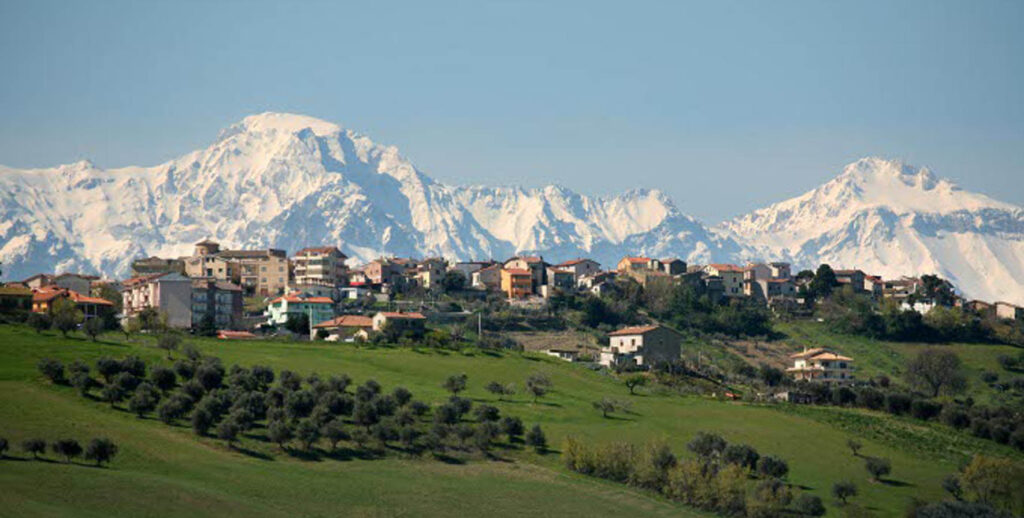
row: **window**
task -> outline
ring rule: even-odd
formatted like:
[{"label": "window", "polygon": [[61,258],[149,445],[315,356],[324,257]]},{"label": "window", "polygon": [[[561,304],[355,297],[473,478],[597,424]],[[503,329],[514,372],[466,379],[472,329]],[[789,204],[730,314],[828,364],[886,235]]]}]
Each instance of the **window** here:
[{"label": "window", "polygon": [[261,266],[261,272],[266,272],[267,270],[266,266]]}]

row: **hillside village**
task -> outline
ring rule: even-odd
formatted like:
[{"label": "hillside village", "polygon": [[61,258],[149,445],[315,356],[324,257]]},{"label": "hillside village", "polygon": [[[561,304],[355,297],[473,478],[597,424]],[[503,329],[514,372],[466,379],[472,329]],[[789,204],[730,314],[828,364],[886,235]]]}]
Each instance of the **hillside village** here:
[{"label": "hillside village", "polygon": [[[520,255],[505,260],[449,261],[442,258],[382,258],[351,268],[347,257],[335,246],[302,248],[290,256],[283,250],[230,250],[211,240],[198,241],[191,256],[172,258],[147,257],[132,262],[133,277],[120,281],[73,273],[41,273],[0,287],[0,307],[49,314],[58,300],[72,301],[84,321],[101,318],[111,330],[133,320],[160,319],[164,327],[228,339],[253,339],[280,334],[332,341],[367,341],[386,334],[386,339],[422,339],[434,319],[470,319],[469,311],[449,311],[433,303],[439,294],[461,294],[468,300],[495,300],[512,308],[543,310],[565,297],[608,296],[621,290],[622,283],[634,283],[647,290],[685,286],[713,306],[737,304],[764,308],[776,315],[810,317],[814,300],[808,300],[816,272],[795,272],[785,262],[693,265],[676,258],[624,257],[611,269],[585,257],[550,263],[540,256]],[[951,284],[933,276],[884,279],[857,269],[834,270],[834,284],[848,292],[881,303],[897,304],[901,310],[925,313],[938,306],[955,307],[980,317],[1017,321],[1024,320],[1024,308],[1007,303],[962,299]],[[648,368],[656,362],[679,360],[681,339],[677,331],[650,322],[608,330],[606,343],[594,360],[604,367]],[[829,352],[851,371],[834,372],[818,358],[813,368],[799,359],[788,372],[796,379],[852,379],[852,359]],[[580,359],[581,350],[567,347],[547,347],[543,352],[572,362]]]}]

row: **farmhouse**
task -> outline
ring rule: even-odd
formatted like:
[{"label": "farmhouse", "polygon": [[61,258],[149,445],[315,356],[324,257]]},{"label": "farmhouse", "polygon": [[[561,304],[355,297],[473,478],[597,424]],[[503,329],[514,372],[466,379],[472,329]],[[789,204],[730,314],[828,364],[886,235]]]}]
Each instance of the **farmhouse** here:
[{"label": "farmhouse", "polygon": [[785,370],[797,381],[821,382],[831,384],[847,384],[854,382],[854,372],[853,359],[839,354],[825,348],[812,348],[789,356],[794,362],[794,366]]},{"label": "farmhouse", "polygon": [[340,341],[351,342],[357,339],[367,339],[371,330],[373,330],[373,318],[360,315],[343,315],[332,319],[328,320],[315,325],[314,328],[318,330],[323,329],[329,334],[325,341]]},{"label": "farmhouse", "polygon": [[609,344],[601,349],[600,364],[607,367],[635,367],[648,368],[655,363],[674,361],[679,359],[681,352],[681,345],[682,337],[677,332],[659,325],[629,327],[609,333]]}]

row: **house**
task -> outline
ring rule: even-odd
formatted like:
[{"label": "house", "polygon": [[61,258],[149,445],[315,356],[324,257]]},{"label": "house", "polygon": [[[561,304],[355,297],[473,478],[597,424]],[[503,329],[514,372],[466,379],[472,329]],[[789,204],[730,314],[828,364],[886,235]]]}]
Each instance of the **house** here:
[{"label": "house", "polygon": [[467,286],[472,284],[473,274],[482,269],[497,264],[495,261],[458,261],[449,266],[449,270],[458,272],[464,276],[467,282]]},{"label": "house", "polygon": [[577,258],[577,259],[566,261],[554,266],[557,268],[571,272],[574,277],[574,282],[578,283],[579,279],[584,276],[596,274],[601,271],[601,265],[597,262],[593,260],[585,258]]},{"label": "house", "polygon": [[884,281],[883,288],[883,297],[894,299],[898,301],[902,301],[917,293],[923,288],[923,283],[919,278],[909,277],[902,277],[899,279]]},{"label": "house", "polygon": [[547,272],[548,286],[564,291],[570,291],[574,290],[576,286],[575,274],[570,270],[557,267],[550,267]]},{"label": "house", "polygon": [[501,289],[501,275],[502,265],[498,264],[494,264],[480,269],[472,273],[471,281],[471,285],[474,289],[491,290],[497,290]]},{"label": "house", "polygon": [[91,294],[91,288],[92,282],[98,280],[99,276],[77,274],[75,273],[62,273],[53,278],[52,284],[59,287],[77,292],[81,294]]},{"label": "house", "polygon": [[531,270],[514,268],[512,269],[504,268],[500,271],[501,285],[501,289],[509,299],[514,299],[529,297],[533,292],[533,281],[534,277]]},{"label": "house", "polygon": [[309,320],[310,326],[332,319],[334,315],[334,301],[327,297],[309,297],[298,295],[286,295],[271,299],[263,315],[267,317],[266,325],[277,327],[284,326],[292,319],[305,315]]},{"label": "house", "polygon": [[147,308],[153,308],[166,317],[168,326],[181,329],[186,329],[192,327],[192,280],[177,273],[165,273],[132,278],[123,282],[122,300],[124,317],[134,317]]},{"label": "house", "polygon": [[842,286],[851,286],[855,293],[869,293],[865,286],[868,286],[867,279],[867,274],[860,270],[855,269],[853,270],[835,270],[836,281]]},{"label": "house", "polygon": [[966,310],[971,311],[980,315],[985,316],[994,314],[995,308],[994,304],[979,300],[971,300],[963,303],[963,308]]},{"label": "house", "polygon": [[241,287],[232,283],[210,279],[192,279],[192,306],[192,328],[201,328],[211,324],[217,329],[236,329],[240,327],[242,321],[243,295]]},{"label": "house", "polygon": [[323,247],[310,247],[301,249],[290,259],[294,277],[295,284],[302,285],[316,285],[333,287],[344,286],[347,282],[347,267],[345,263],[347,256],[334,246],[325,246]]},{"label": "house", "polygon": [[363,267],[363,271],[369,283],[379,285],[394,285],[403,283],[404,277],[408,262],[397,258],[383,258],[372,261]]},{"label": "house", "polygon": [[534,256],[517,256],[506,260],[503,266],[505,270],[527,270],[531,276],[531,282],[530,293],[535,294],[539,293],[541,286],[547,284],[547,266],[542,257]]},{"label": "house", "polygon": [[880,276],[867,275],[865,278],[864,290],[870,294],[875,300],[883,298],[884,288],[884,282]]},{"label": "house", "polygon": [[425,331],[425,326],[426,318],[423,314],[416,312],[410,312],[406,313],[398,312],[378,312],[372,319],[372,331],[381,331],[387,328],[392,331],[401,332],[421,333]]},{"label": "house", "polygon": [[343,315],[332,319],[328,320],[315,325],[314,328],[318,330],[323,329],[329,334],[325,341],[339,341],[352,342],[358,339],[368,339],[369,332],[373,330],[373,318],[359,315]]},{"label": "house", "polygon": [[4,313],[8,314],[13,313],[28,312],[32,311],[33,291],[25,286],[18,283],[13,283],[0,286],[0,313]]},{"label": "house", "polygon": [[853,382],[855,378],[853,373],[854,369],[852,358],[847,357],[825,348],[811,348],[790,356],[794,363],[793,367],[787,368],[786,371],[797,381],[804,381],[832,384],[848,384]]},{"label": "house", "polygon": [[784,262],[772,262],[767,264],[771,271],[771,278],[778,279],[788,279],[792,278],[790,263]]},{"label": "house", "polygon": [[101,317],[110,313],[114,310],[114,304],[108,300],[84,295],[78,292],[53,285],[33,290],[32,301],[32,311],[38,313],[49,313],[53,308],[57,300],[64,299],[71,300],[82,313],[85,319]]},{"label": "house", "polygon": [[678,275],[686,273],[687,269],[687,263],[681,259],[675,258],[664,258],[659,260],[661,271],[669,275]]},{"label": "house", "polygon": [[1024,320],[1024,308],[1007,302],[994,302],[995,309],[995,313],[998,318],[1013,320]]},{"label": "house", "polygon": [[237,282],[247,294],[263,296],[275,296],[285,293],[289,279],[289,264],[286,251],[278,249],[267,249],[263,250],[228,250],[219,252],[219,257],[236,265]]},{"label": "house", "polygon": [[638,271],[643,271],[660,270],[660,263],[657,259],[653,259],[648,257],[630,257],[628,256],[621,259],[617,264],[617,272],[620,274],[627,274]]},{"label": "house", "polygon": [[213,242],[204,240],[196,245],[195,255],[184,259],[185,275],[192,278],[209,278],[229,282],[238,278],[238,274],[235,263],[219,256],[219,245]]},{"label": "house", "polygon": [[22,284],[31,289],[36,289],[53,284],[54,276],[50,274],[40,273],[41,274],[36,274],[28,278],[21,281]]},{"label": "house", "polygon": [[617,272],[613,271],[599,271],[589,274],[587,274],[577,278],[577,286],[583,289],[591,290],[598,285],[613,282],[617,277]]},{"label": "house", "polygon": [[703,270],[708,276],[721,278],[723,293],[724,297],[740,297],[744,296],[744,269],[736,265],[730,264],[710,264],[703,267]]},{"label": "house", "polygon": [[369,289],[363,286],[351,286],[351,285],[339,289],[339,299],[346,300],[357,300],[366,296],[370,293]]},{"label": "house", "polygon": [[682,337],[679,333],[666,327],[657,325],[629,327],[609,333],[609,344],[601,349],[600,364],[607,367],[633,367],[648,368],[655,363],[676,361],[680,358]]},{"label": "house", "polygon": [[427,258],[417,263],[414,268],[413,272],[413,277],[419,286],[426,290],[432,290],[440,287],[443,278],[447,271],[447,261],[441,258]]}]

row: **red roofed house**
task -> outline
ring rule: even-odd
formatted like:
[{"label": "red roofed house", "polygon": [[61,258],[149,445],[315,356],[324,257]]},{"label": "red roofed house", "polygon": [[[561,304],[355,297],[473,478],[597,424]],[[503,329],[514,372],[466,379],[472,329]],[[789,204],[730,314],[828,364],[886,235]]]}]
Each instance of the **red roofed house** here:
[{"label": "red roofed house", "polygon": [[639,271],[646,271],[661,270],[660,261],[647,257],[624,257],[617,263],[617,270],[620,274],[624,274]]},{"label": "red roofed house", "polygon": [[266,324],[270,326],[279,327],[284,326],[291,319],[304,315],[309,319],[311,326],[332,319],[334,315],[334,301],[327,297],[307,297],[299,295],[284,295],[270,301],[263,315],[268,317]]},{"label": "red roofed house", "polygon": [[[530,293],[535,294],[539,293],[541,286],[547,284],[547,264],[542,257],[536,256],[516,256],[506,261],[503,266],[505,270],[527,270],[531,276],[531,280]],[[502,281],[502,290],[507,292]],[[510,298],[514,298],[510,294]]]},{"label": "red roofed house", "polygon": [[848,384],[854,381],[852,358],[843,356],[825,348],[811,348],[790,356],[794,362],[794,366],[786,370],[797,382],[802,380],[834,384]]},{"label": "red roofed house", "polygon": [[484,267],[476,271],[471,274],[471,286],[476,289],[491,290],[497,290],[501,289],[501,275],[502,265],[498,264]]},{"label": "red roofed house", "polygon": [[68,299],[74,302],[77,307],[83,314],[86,319],[97,317],[114,310],[114,304],[108,300],[84,295],[78,292],[55,286],[45,286],[34,291],[32,298],[32,311],[38,313],[49,313],[58,299]]},{"label": "red roofed house", "polygon": [[318,330],[322,329],[328,332],[327,341],[342,341],[351,342],[360,338],[365,340],[369,337],[368,333],[373,330],[373,318],[360,315],[343,315],[333,319],[322,322],[313,327]]},{"label": "red roofed house", "polygon": [[0,313],[15,313],[28,312],[32,310],[33,291],[19,283],[10,283],[6,285],[0,285]]},{"label": "red roofed house", "polygon": [[708,275],[721,278],[725,297],[740,297],[744,296],[744,268],[731,264],[710,264],[703,267],[703,271]]},{"label": "red roofed house", "polygon": [[593,260],[584,258],[577,258],[577,259],[566,261],[554,267],[572,272],[574,278],[574,282],[578,282],[580,278],[584,276],[598,274],[601,270],[601,265],[597,262]]},{"label": "red roofed house", "polygon": [[530,270],[517,268],[505,268],[500,271],[501,281],[501,289],[509,299],[514,299],[529,297],[533,292],[533,276]]},{"label": "red roofed house", "polygon": [[372,330],[377,331],[382,331],[386,329],[392,332],[399,333],[405,333],[422,334],[425,330],[426,317],[422,314],[417,312],[410,312],[406,313],[398,312],[378,312],[372,319]]},{"label": "red roofed house", "polygon": [[609,344],[601,349],[600,364],[607,367],[619,367],[648,368],[655,363],[676,361],[680,358],[682,337],[679,333],[666,327],[658,325],[628,327],[609,333]]}]

